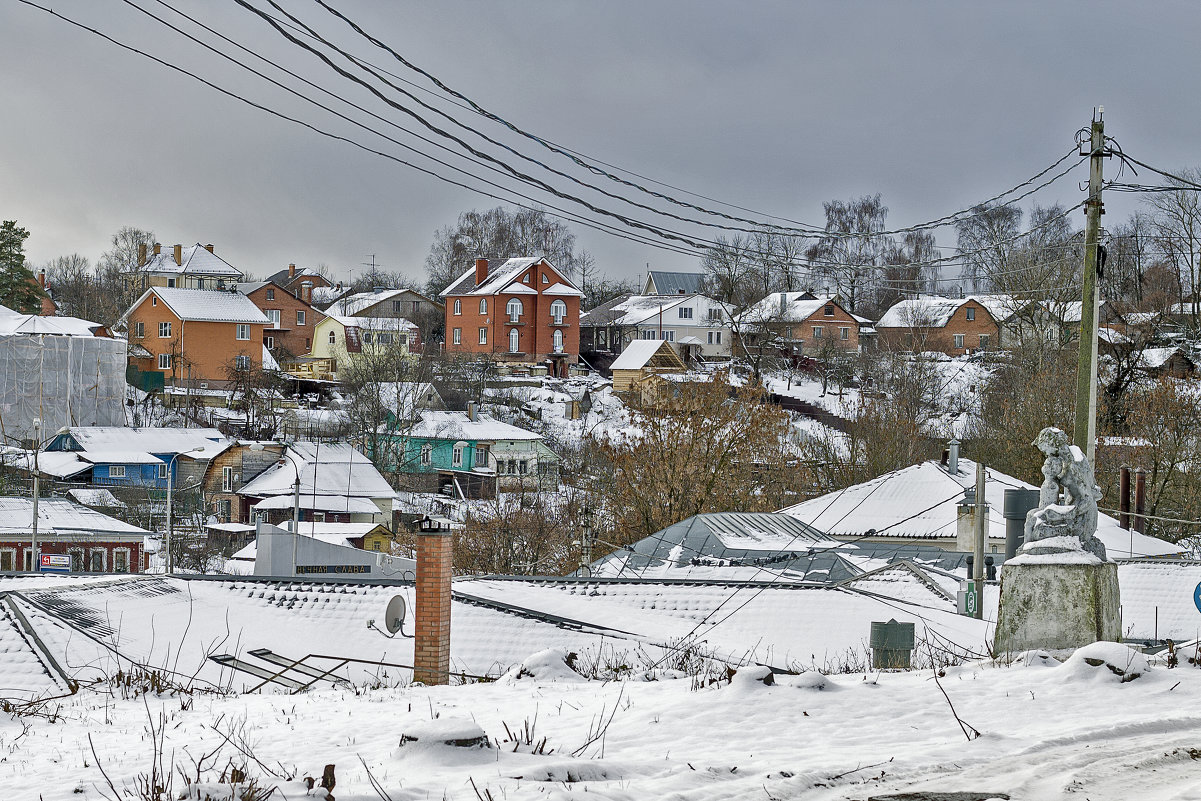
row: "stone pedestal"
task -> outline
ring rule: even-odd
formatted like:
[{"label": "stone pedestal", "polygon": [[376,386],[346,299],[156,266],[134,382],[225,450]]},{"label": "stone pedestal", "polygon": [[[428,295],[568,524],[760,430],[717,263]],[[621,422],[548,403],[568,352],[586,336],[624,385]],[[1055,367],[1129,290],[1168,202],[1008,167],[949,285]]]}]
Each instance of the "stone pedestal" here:
[{"label": "stone pedestal", "polygon": [[1004,564],[1002,569],[1000,601],[993,653],[1001,657],[1032,649],[1056,650],[1077,648],[1101,640],[1116,641],[1120,639],[1120,603],[1116,563],[1097,560],[1090,555],[1090,560],[1056,559],[1055,554],[1042,556],[1021,556]]}]

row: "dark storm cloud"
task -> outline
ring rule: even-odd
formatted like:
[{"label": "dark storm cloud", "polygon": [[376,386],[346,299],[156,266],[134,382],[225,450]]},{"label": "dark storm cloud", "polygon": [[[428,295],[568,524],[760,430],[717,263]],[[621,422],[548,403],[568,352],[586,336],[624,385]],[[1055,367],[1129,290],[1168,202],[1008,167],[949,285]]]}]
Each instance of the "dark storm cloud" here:
[{"label": "dark storm cloud", "polygon": [[[1201,162],[1194,147],[1201,113],[1190,94],[1200,20],[1193,4],[1018,3],[448,2],[423,4],[337,3],[378,37],[492,110],[554,141],[670,184],[768,213],[821,224],[823,200],[881,191],[896,226],[938,217],[1015,184],[1064,153],[1096,103],[1105,103],[1108,132],[1143,159],[1171,168]],[[166,242],[211,242],[238,267],[261,274],[290,262],[328,264],[345,275],[372,253],[387,267],[418,276],[433,231],[467,209],[496,203],[270,117],[27,7],[11,1],[0,7],[0,219],[19,219],[33,234],[26,246],[34,262],[77,250],[95,259],[121,224],[152,228]],[[286,112],[316,119],[314,111],[240,73],[120,2],[57,2],[54,9]],[[233,2],[180,2],[176,5],[240,41],[385,114],[384,106],[342,83]],[[578,228],[579,237],[608,273],[632,274],[649,262],[665,268],[691,268],[693,260]],[[347,44],[355,39],[310,2],[287,4]],[[1064,181],[1044,201],[1079,202],[1076,185]],[[1134,199],[1114,196],[1107,205],[1109,222],[1131,211]],[[355,44],[355,51],[398,70],[381,52]],[[328,122],[330,130],[368,140],[343,123]]]}]

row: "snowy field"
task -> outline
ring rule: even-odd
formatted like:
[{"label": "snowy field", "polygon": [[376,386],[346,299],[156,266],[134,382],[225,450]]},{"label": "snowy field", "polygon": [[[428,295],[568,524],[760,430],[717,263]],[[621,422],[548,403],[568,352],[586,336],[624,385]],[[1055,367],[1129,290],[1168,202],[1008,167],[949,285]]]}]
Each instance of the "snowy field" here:
[{"label": "snowy field", "polygon": [[[131,797],[157,761],[172,777],[172,797],[179,797],[198,773],[213,798],[230,798],[230,788],[212,784],[233,766],[286,799],[324,797],[299,781],[336,764],[338,801],[441,799],[730,799],[862,799],[918,791],[1003,793],[1014,799],[1189,799],[1201,797],[1201,671],[1185,662],[1175,670],[1155,665],[1126,682],[1104,665],[1091,666],[1079,654],[1062,665],[1046,657],[1008,668],[979,662],[946,669],[939,681],[931,672],[777,676],[773,687],[760,682],[764,671],[746,667],[732,680],[701,686],[692,679],[661,676],[659,681],[589,681],[573,674],[554,653],[543,653],[496,683],[430,688],[325,689],[298,696],[130,695],[103,684],[48,705],[54,716],[0,717],[0,784],[7,799],[90,799]],[[1124,671],[1140,671],[1139,657],[1121,646],[1110,646],[1104,656]],[[483,733],[491,747],[453,747],[436,741],[477,737]]]}]

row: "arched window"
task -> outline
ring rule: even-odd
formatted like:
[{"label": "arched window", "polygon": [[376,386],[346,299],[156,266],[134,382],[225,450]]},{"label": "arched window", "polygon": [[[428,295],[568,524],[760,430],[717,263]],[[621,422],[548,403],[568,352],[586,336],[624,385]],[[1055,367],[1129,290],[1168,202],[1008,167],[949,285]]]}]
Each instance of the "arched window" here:
[{"label": "arched window", "polygon": [[563,333],[561,329],[555,329],[553,333],[553,351],[560,354],[563,350]]},{"label": "arched window", "polygon": [[551,315],[556,324],[561,324],[567,313],[567,307],[565,302],[560,299],[555,299],[550,306]]},{"label": "arched window", "polygon": [[454,309],[453,313],[456,315],[461,315],[462,309],[461,299],[455,299],[454,304]]},{"label": "arched window", "polygon": [[519,330],[515,328],[510,330],[509,337],[509,351],[512,353],[516,353],[520,352],[520,341]]},{"label": "arched window", "polygon": [[518,321],[523,311],[523,305],[520,299],[516,298],[511,298],[506,305],[506,311],[511,321]]},{"label": "arched window", "polygon": [[487,298],[480,298],[479,310],[480,314],[487,314]]},{"label": "arched window", "polygon": [[330,331],[328,335],[328,343],[332,346],[336,345],[336,332]]}]

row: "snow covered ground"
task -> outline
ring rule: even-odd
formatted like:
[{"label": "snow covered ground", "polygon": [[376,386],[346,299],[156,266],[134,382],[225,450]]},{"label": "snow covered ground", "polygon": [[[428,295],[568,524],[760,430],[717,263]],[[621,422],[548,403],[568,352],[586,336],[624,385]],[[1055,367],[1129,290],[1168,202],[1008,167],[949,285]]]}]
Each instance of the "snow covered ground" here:
[{"label": "snow covered ground", "polygon": [[[1172,671],[1158,664],[1129,681],[1078,656],[1062,664],[1046,657],[1008,668],[980,662],[946,669],[940,679],[931,672],[777,676],[772,687],[759,682],[765,671],[747,667],[730,681],[706,685],[665,674],[656,681],[589,681],[573,674],[555,652],[543,652],[497,683],[444,687],[334,688],[298,696],[130,695],[101,686],[52,703],[53,718],[0,716],[0,786],[6,799],[112,799],[150,773],[157,754],[163,768],[176,767],[172,798],[185,790],[184,775],[212,783],[232,765],[286,799],[324,797],[299,781],[336,764],[338,801],[441,799],[728,799],[858,799],[920,791],[1003,793],[1015,799],[1187,799],[1201,797],[1201,671],[1186,664]],[[1140,668],[1140,657],[1118,646],[1092,648],[1124,671]],[[438,741],[471,739],[483,732],[492,747],[454,747]]]}]

